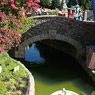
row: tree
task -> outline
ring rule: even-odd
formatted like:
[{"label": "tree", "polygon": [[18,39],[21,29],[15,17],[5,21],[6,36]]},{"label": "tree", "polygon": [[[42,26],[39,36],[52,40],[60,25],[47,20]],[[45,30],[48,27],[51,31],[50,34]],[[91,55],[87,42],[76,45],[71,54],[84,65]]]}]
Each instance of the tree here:
[{"label": "tree", "polygon": [[83,10],[87,10],[85,9],[89,10],[93,8],[92,7],[91,0],[68,0],[68,5],[67,3],[68,7],[75,6],[73,5],[77,4],[81,6]]},{"label": "tree", "polygon": [[40,3],[39,4],[43,7],[47,7],[47,8],[51,6],[50,0],[40,0]]},{"label": "tree", "polygon": [[56,8],[54,7],[59,8],[61,4],[60,1],[61,0],[52,0],[52,7],[54,8]]},{"label": "tree", "polygon": [[78,4],[83,7],[81,8],[84,10],[88,10],[92,9],[92,7],[91,0],[78,0]]}]

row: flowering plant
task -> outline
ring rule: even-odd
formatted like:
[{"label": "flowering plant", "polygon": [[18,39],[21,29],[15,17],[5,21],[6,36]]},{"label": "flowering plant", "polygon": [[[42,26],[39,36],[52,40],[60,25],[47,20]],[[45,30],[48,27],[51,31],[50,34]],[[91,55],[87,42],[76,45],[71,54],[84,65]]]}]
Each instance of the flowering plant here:
[{"label": "flowering plant", "polygon": [[[21,42],[20,39],[20,35],[18,31],[17,32],[16,27],[21,28],[23,27],[23,24],[20,22],[22,21],[24,16],[23,15],[24,12],[28,10],[29,7],[30,9],[30,6],[33,10],[38,11],[36,10],[40,7],[39,6],[37,3],[40,1],[38,0],[0,0],[0,52],[3,52],[7,49],[11,49],[11,47],[15,47],[14,46],[19,44]],[[23,10],[22,8],[23,6]]]}]

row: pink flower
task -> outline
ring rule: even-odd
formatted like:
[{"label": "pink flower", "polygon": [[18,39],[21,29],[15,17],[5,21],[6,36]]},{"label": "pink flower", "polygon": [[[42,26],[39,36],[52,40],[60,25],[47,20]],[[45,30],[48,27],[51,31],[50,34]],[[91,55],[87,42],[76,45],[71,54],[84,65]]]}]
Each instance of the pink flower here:
[{"label": "pink flower", "polygon": [[31,3],[27,3],[27,6],[30,7],[31,7]]},{"label": "pink flower", "polygon": [[36,12],[38,9],[39,8],[33,7],[33,8]]},{"label": "pink flower", "polygon": [[4,21],[4,17],[2,15],[1,20]]},{"label": "pink flower", "polygon": [[12,47],[15,47],[13,46],[15,45],[11,44]]},{"label": "pink flower", "polygon": [[1,19],[2,21],[7,20],[7,17],[5,13],[4,12],[0,12],[1,16],[2,15]]},{"label": "pink flower", "polygon": [[12,30],[11,35],[15,36],[14,35],[13,31]]},{"label": "pink flower", "polygon": [[5,52],[5,49],[4,51],[5,47],[4,46],[0,44],[0,52]]},{"label": "pink flower", "polygon": [[17,45],[20,43],[18,40]]},{"label": "pink flower", "polygon": [[7,41],[10,45],[10,39],[9,39]]},{"label": "pink flower", "polygon": [[15,35],[18,35],[18,32],[16,30]]},{"label": "pink flower", "polygon": [[11,46],[7,47],[10,49],[11,49]]},{"label": "pink flower", "polygon": [[5,41],[7,41],[7,36],[4,36]]},{"label": "pink flower", "polygon": [[16,10],[19,9],[13,4],[11,4],[11,7]]},{"label": "pink flower", "polygon": [[10,3],[13,4],[14,2],[14,0],[10,0]]},{"label": "pink flower", "polygon": [[5,41],[2,37],[1,40],[4,44],[5,42]]},{"label": "pink flower", "polygon": [[21,20],[24,20],[22,17]]},{"label": "pink flower", "polygon": [[0,36],[1,37],[2,37],[1,33]]},{"label": "pink flower", "polygon": [[13,18],[16,18],[16,16],[13,16]]},{"label": "pink flower", "polygon": [[34,2],[38,3],[40,1],[38,0],[34,0]]},{"label": "pink flower", "polygon": [[5,35],[8,37],[9,37],[9,34]]}]

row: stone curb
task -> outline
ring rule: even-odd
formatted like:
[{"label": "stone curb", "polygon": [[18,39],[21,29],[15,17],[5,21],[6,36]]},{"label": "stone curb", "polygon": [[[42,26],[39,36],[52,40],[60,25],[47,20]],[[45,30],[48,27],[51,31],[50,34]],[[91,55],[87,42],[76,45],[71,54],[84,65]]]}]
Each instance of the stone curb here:
[{"label": "stone curb", "polygon": [[24,66],[24,69],[28,72],[29,78],[27,89],[26,94],[24,95],[35,95],[35,85],[34,78],[30,71],[19,61],[18,62],[23,68]]}]

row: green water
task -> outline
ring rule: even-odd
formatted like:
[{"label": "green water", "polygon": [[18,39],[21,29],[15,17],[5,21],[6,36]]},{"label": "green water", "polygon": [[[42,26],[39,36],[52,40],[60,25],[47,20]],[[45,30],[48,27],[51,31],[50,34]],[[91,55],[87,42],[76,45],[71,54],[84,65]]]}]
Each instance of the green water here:
[{"label": "green water", "polygon": [[[91,95],[89,94],[93,91],[95,91],[94,86],[92,86],[88,76],[84,71],[77,61],[72,57],[61,52],[57,50],[46,46],[46,47],[43,48],[44,52],[42,54],[39,48],[39,50],[41,55],[45,60],[46,61],[42,64],[37,64],[39,65],[33,64],[33,65],[26,62],[26,65],[33,75],[35,80],[35,91],[36,95],[49,95],[56,91],[63,89],[61,88],[65,88],[65,89],[73,91],[79,94],[84,93],[86,93],[86,95]],[[48,49],[45,49],[46,48]]]}]

